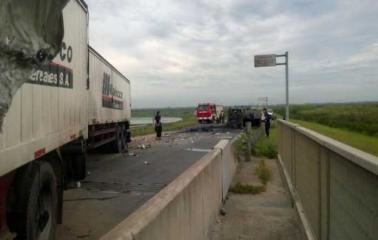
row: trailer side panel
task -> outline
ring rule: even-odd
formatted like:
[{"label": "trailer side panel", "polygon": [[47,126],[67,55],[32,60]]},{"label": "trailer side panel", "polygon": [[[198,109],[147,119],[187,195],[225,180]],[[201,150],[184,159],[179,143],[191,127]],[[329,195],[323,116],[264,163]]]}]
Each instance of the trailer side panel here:
[{"label": "trailer side panel", "polygon": [[81,136],[86,139],[88,135],[87,124],[87,78],[88,74],[87,67],[88,62],[87,33],[87,10],[79,1],[71,0],[66,6],[63,11],[64,24],[65,30],[62,48],[61,52],[47,65],[35,70],[28,81],[17,91],[4,122],[3,131],[0,135],[0,176],[5,174]]}]

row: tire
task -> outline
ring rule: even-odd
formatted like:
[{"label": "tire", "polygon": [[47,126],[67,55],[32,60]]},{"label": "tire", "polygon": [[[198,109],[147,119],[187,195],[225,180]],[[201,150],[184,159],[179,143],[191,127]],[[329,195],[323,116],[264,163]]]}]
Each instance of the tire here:
[{"label": "tire", "polygon": [[110,144],[110,149],[112,153],[121,153],[124,147],[123,136],[122,129],[121,127],[117,127],[116,132],[116,137]]},{"label": "tire", "polygon": [[129,136],[129,132],[127,130],[126,126],[122,126],[122,135],[123,147],[122,151],[124,152],[128,152],[128,148]]},{"label": "tire", "polygon": [[125,143],[127,144],[131,142],[131,131],[130,126],[128,122],[126,122],[125,127],[126,139]]},{"label": "tire", "polygon": [[22,193],[18,196],[17,203],[17,224],[16,229],[17,235],[16,239],[35,240],[51,240],[55,239],[58,210],[58,201],[57,182],[55,174],[51,165],[46,162],[39,162],[39,164],[34,164],[28,172],[29,174],[19,186],[18,190]]}]

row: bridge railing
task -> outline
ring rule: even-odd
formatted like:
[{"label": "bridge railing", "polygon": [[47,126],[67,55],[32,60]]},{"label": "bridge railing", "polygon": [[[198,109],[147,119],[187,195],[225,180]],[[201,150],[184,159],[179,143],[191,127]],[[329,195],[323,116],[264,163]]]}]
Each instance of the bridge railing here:
[{"label": "bridge railing", "polygon": [[307,129],[286,121],[278,120],[279,160],[298,212],[304,226],[309,239],[377,239],[378,233],[378,158]]}]

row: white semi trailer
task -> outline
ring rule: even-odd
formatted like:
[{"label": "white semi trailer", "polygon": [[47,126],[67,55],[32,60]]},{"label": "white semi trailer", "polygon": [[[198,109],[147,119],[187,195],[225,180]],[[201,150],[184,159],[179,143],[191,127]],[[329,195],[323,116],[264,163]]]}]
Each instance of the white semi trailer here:
[{"label": "white semi trailer", "polygon": [[125,150],[130,139],[129,124],[131,114],[130,81],[88,45],[88,8],[83,0],[70,0],[63,10],[64,36],[60,53],[47,65],[35,70],[28,81],[18,90],[5,117],[0,138],[0,239],[11,239],[15,236],[19,239],[54,239],[56,224],[62,221],[63,191],[69,182],[83,179],[86,175],[86,149],[101,147],[109,151],[118,152]]}]

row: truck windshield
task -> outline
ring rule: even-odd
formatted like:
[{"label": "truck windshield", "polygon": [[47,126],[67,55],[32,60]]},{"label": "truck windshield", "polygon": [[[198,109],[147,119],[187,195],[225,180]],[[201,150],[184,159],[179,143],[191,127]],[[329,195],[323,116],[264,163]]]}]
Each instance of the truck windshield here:
[{"label": "truck windshield", "polygon": [[209,105],[198,105],[197,110],[200,111],[208,111],[209,109]]}]

